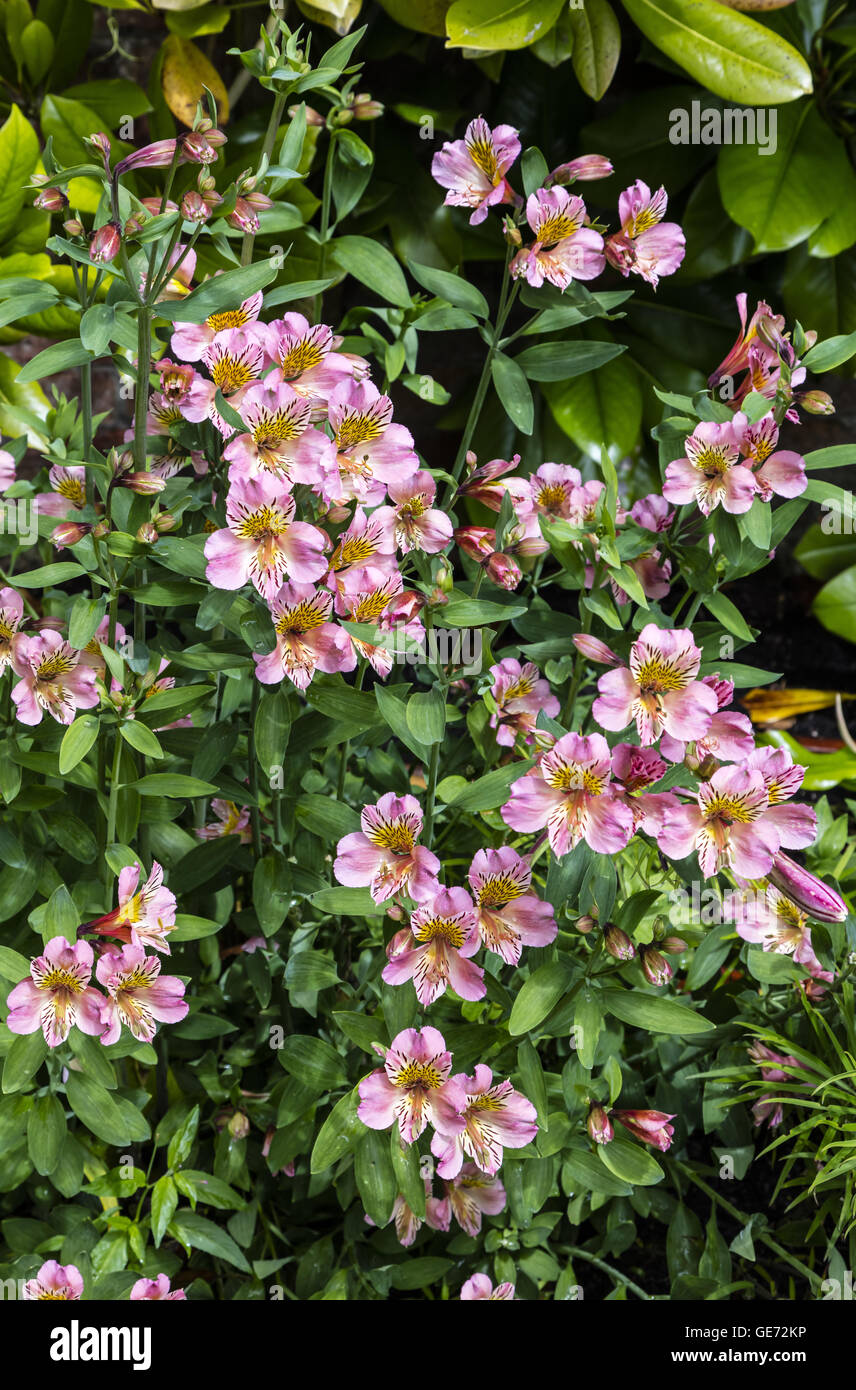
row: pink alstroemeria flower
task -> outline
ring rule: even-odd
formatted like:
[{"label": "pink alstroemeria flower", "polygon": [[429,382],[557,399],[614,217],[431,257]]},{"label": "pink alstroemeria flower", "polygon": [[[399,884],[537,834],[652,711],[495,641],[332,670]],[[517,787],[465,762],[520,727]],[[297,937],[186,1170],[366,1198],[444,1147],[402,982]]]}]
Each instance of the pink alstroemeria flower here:
[{"label": "pink alstroemeria flower", "polygon": [[178,977],[161,976],[161,961],[155,956],[147,956],[142,946],[125,945],[118,951],[106,951],[99,957],[96,967],[96,977],[108,992],[109,998],[102,1003],[101,1015],[105,1030],[101,1039],[104,1046],[119,1041],[123,1022],[138,1041],[151,1042],[156,1032],[156,1022],[180,1022],[189,1013],[189,1006],[184,999],[185,985]]},{"label": "pink alstroemeria flower", "polygon": [[95,935],[112,937],[125,943],[160,951],[167,955],[171,954],[166,935],[175,927],[176,895],[163,885],[163,868],[153,860],[150,874],[141,889],[139,885],[141,866],[137,863],[122,869],[118,879],[118,906],[112,912],[87,924],[86,930]]},{"label": "pink alstroemeria flower", "polygon": [[384,501],[388,484],[405,483],[419,469],[411,432],[402,425],[391,422],[393,407],[389,397],[381,394],[371,382],[345,379],[332,391],[328,403],[328,417],[334,436],[337,469],[325,485],[331,502],[343,503],[353,497],[365,505],[374,506]]},{"label": "pink alstroemeria flower", "polygon": [[792,955],[796,961],[814,974],[822,969],[813,948],[811,931],[806,915],[800,908],[772,885],[768,884],[763,898],[755,891],[731,901],[736,929],[741,938],[753,944],[760,944],[765,952]]},{"label": "pink alstroemeria flower", "polygon": [[598,681],[599,694],[592,706],[592,714],[602,728],[619,732],[635,721],[640,741],[644,745],[654,744],[664,730],[677,739],[689,740],[704,737],[718,706],[715,692],[696,678],[701,659],[701,651],[696,645],[689,629],[667,630],[648,623],[630,649],[628,667],[620,666],[605,673]]},{"label": "pink alstroemeria flower", "polygon": [[[336,600],[337,611],[341,616],[354,623],[378,626],[394,601],[401,595],[403,584],[401,575],[397,570],[390,573],[370,566],[345,571]],[[384,680],[393,668],[394,654],[385,643],[374,643],[348,633],[348,638],[356,655],[367,659],[376,673]]]},{"label": "pink alstroemeria flower", "polygon": [[522,517],[531,512],[554,519],[569,519],[573,492],[583,484],[579,470],[572,466],[545,461],[528,479],[513,478],[508,480],[507,489],[511,492],[517,514]]},{"label": "pink alstroemeria flower", "polygon": [[243,393],[238,409],[248,431],[235,437],[226,447],[223,455],[232,465],[229,472],[230,482],[271,475],[289,488],[295,483],[305,483],[317,489],[334,465],[334,451],[329,437],[311,424],[311,410],[309,401],[295,392],[287,383],[275,381],[271,374],[263,380],[250,384]]},{"label": "pink alstroemeria flower", "polygon": [[394,936],[387,947],[388,963],[381,974],[385,983],[398,986],[412,979],[419,1003],[424,1007],[434,1002],[450,986],[461,998],[472,1001],[483,998],[485,993],[484,972],[469,959],[480,946],[474,906],[469,894],[462,888],[439,888],[411,915],[410,926]]},{"label": "pink alstroemeria flower", "polygon": [[534,769],[513,783],[510,790],[511,798],[501,809],[502,818],[514,830],[529,832],[547,828],[550,845],[557,857],[561,857],[583,839],[598,853],[615,854],[627,844],[633,833],[633,815],[610,785],[611,755],[605,739],[599,734],[582,737],[574,732],[560,738]]},{"label": "pink alstroemeria flower", "polygon": [[36,1276],[25,1283],[23,1296],[25,1301],[76,1301],[81,1299],[84,1287],[84,1280],[78,1268],[71,1264],[62,1267],[56,1260],[49,1260],[42,1265]]},{"label": "pink alstroemeria flower", "polygon": [[336,539],[330,561],[330,569],[333,573],[327,581],[342,594],[343,588],[342,575],[355,568],[371,567],[376,570],[391,573],[396,570],[394,538],[380,513],[389,509],[380,508],[369,516],[361,506],[357,506],[347,527]]},{"label": "pink alstroemeria flower", "polygon": [[633,815],[635,828],[640,828],[648,834],[657,835],[662,825],[664,816],[668,809],[677,807],[681,804],[673,792],[650,792],[646,789],[661,779],[667,771],[666,764],[653,749],[620,742],[612,749],[613,786],[621,793],[626,795],[626,802]]},{"label": "pink alstroemeria flower", "polygon": [[659,848],[672,859],[681,860],[696,849],[700,868],[705,878],[711,877],[722,868],[729,867],[744,878],[763,877],[772,866],[773,856],[779,848],[779,834],[774,826],[766,822],[767,794],[762,773],[749,767],[729,767],[718,768],[709,781],[699,784],[697,799],[667,812],[658,839]]},{"label": "pink alstroemeria flower", "polygon": [[730,422],[702,421],[685,441],[686,455],[667,464],[662,494],[669,502],[682,504],[695,502],[706,517],[720,504],[727,513],[738,515],[748,511],[758,490],[752,469],[740,462],[739,440],[745,417],[739,414]]},{"label": "pink alstroemeria flower", "polygon": [[274,649],[267,655],[254,655],[257,679],[264,684],[278,684],[285,676],[300,690],[305,690],[318,670],[329,672],[354,670],[356,659],[348,633],[330,620],[333,603],[333,594],[310,585],[286,583],[271,601],[271,612],[277,641]]},{"label": "pink alstroemeria flower", "polygon": [[48,477],[53,491],[46,493],[40,493],[34,498],[37,514],[53,516],[65,520],[72,510],[80,510],[86,505],[85,468],[81,466],[64,466],[55,463],[49,471]]},{"label": "pink alstroemeria flower", "polygon": [[630,1110],[614,1110],[610,1113],[637,1139],[664,1152],[671,1146],[675,1127],[669,1123],[676,1116],[655,1110]]},{"label": "pink alstroemeria flower", "polygon": [[537,947],[549,945],[556,938],[557,928],[552,907],[531,891],[532,875],[528,862],[509,846],[477,851],[468,870],[468,878],[476,905],[478,931],[485,948],[499,955],[507,964],[518,965],[523,945]]},{"label": "pink alstroemeria flower", "polygon": [[12,454],[6,450],[0,449],[0,493],[5,492],[15,482],[16,468],[15,460]]},{"label": "pink alstroemeria flower", "polygon": [[259,378],[264,362],[264,350],[258,339],[258,332],[249,327],[230,329],[216,335],[215,339],[204,349],[201,359],[211,378],[206,379],[196,373],[185,396],[175,402],[184,418],[194,424],[210,419],[224,437],[231,437],[235,428],[225,421],[216,408],[215,400],[218,389],[234,409],[241,409],[249,387]]},{"label": "pink alstroemeria flower", "polygon": [[[776,450],[780,429],[771,413],[759,421],[739,430],[738,435],[741,452],[752,468],[757,489],[762,501],[770,501],[773,495],[791,498],[801,495],[808,485],[804,460],[799,453],[789,450]],[[739,415],[734,419],[746,418]]]},{"label": "pink alstroemeria flower", "polygon": [[267,354],[279,373],[279,379],[285,382],[300,396],[308,400],[313,418],[323,418],[329,396],[342,379],[355,377],[355,363],[353,359],[334,350],[338,342],[329,326],[323,324],[311,325],[302,314],[291,312],[267,325],[265,340]]},{"label": "pink alstroemeria flower", "polygon": [[499,1179],[484,1173],[473,1163],[465,1163],[453,1180],[443,1183],[451,1214],[467,1235],[474,1238],[481,1233],[483,1215],[495,1215],[502,1211],[506,1202],[506,1190]]},{"label": "pink alstroemeria flower", "polygon": [[466,1281],[462,1287],[460,1295],[460,1301],[514,1301],[516,1297],[515,1286],[509,1282],[503,1282],[494,1287],[489,1277],[484,1274],[476,1274]]},{"label": "pink alstroemeria flower", "polygon": [[466,1156],[482,1171],[492,1177],[501,1167],[504,1148],[522,1148],[534,1138],[538,1130],[536,1110],[529,1100],[513,1088],[510,1080],[494,1083],[491,1068],[483,1064],[476,1064],[472,1078],[462,1073],[451,1078],[464,1097],[458,1108],[463,1127],[435,1134],[431,1142],[431,1149],[438,1161],[437,1173],[444,1179],[452,1179],[460,1173]]},{"label": "pink alstroemeria flower", "polygon": [[413,1144],[431,1123],[437,1131],[455,1133],[464,1125],[459,1113],[467,1098],[457,1082],[450,1080],[452,1057],[441,1034],[433,1026],[420,1029],[408,1029],[396,1034],[388,1050],[375,1043],[375,1049],[384,1060],[383,1068],[372,1072],[359,1083],[360,1102],[356,1115],[370,1129],[384,1130],[396,1122],[403,1144]]},{"label": "pink alstroemeria flower", "polygon": [[654,533],[660,533],[669,529],[676,513],[670,508],[666,499],[659,493],[650,494],[634,503],[629,512],[630,518],[638,525],[644,529]]},{"label": "pink alstroemeria flower", "polygon": [[485,221],[489,207],[513,201],[515,196],[505,176],[519,155],[521,147],[517,131],[510,126],[500,125],[492,130],[480,115],[468,124],[464,139],[445,143],[433,157],[431,171],[433,178],[447,191],[444,202],[448,206],[471,208],[470,225],[477,225]]},{"label": "pink alstroemeria flower", "polygon": [[19,592],[11,588],[0,588],[0,676],[9,665],[20,675],[26,668],[23,663],[27,639],[19,630],[24,612],[24,603]]},{"label": "pink alstroemeria flower", "polygon": [[681,264],[685,253],[685,237],[679,224],[662,222],[669,200],[663,186],[653,194],[644,181],[638,180],[619,196],[619,215],[621,231],[608,238],[605,247],[606,258],[626,278],[632,273],[640,276],[656,288],[660,277],[673,274]]},{"label": "pink alstroemeria flower", "polygon": [[364,806],[361,815],[361,831],[348,834],[339,841],[333,871],[337,881],[347,886],[369,886],[374,902],[382,902],[400,892],[406,893],[417,902],[423,902],[436,891],[441,862],[431,851],[417,843],[424,818],[419,803],[413,795],[397,796],[391,792],[383,795],[375,806]]},{"label": "pink alstroemeria flower", "polygon": [[217,819],[209,824],[199,828],[195,832],[198,838],[205,840],[217,839],[229,835],[238,834],[242,843],[249,843],[252,837],[250,825],[250,812],[248,807],[239,808],[233,801],[221,798],[212,798],[211,809]]},{"label": "pink alstroemeria flower", "polygon": [[242,302],[238,308],[219,311],[211,315],[200,325],[183,322],[176,322],[171,341],[171,350],[176,357],[185,362],[193,362],[201,359],[205,350],[215,339],[216,335],[229,329],[241,328],[250,323],[256,322],[262,307],[263,297],[260,291]]},{"label": "pink alstroemeria flower", "polygon": [[140,1278],[132,1287],[129,1297],[131,1301],[187,1301],[187,1295],[185,1291],[179,1289],[172,1291],[170,1278],[165,1273],[159,1273],[155,1279]]},{"label": "pink alstroemeria flower", "polygon": [[[721,679],[718,674],[702,677],[702,683],[712,689],[717,696],[718,708],[711,718],[707,731],[702,737],[695,740],[695,759],[699,764],[707,757],[713,757],[720,761],[741,761],[754,751],[755,741],[751,722],[747,716],[726,709],[733,696],[733,682]],[[676,739],[664,731],[660,743],[660,752],[669,762],[676,763],[685,760],[688,741]]]},{"label": "pink alstroemeria flower", "polygon": [[427,470],[419,469],[409,478],[389,484],[388,491],[392,506],[381,506],[372,515],[372,520],[382,524],[392,548],[406,554],[416,550],[431,554],[440,553],[453,538],[453,525],[449,515],[433,506],[436,494],[436,482]]},{"label": "pink alstroemeria flower", "polygon": [[319,579],[328,571],[324,551],[328,544],[325,534],[312,524],[295,520],[296,505],[293,496],[284,489],[281,482],[269,474],[261,474],[257,477],[232,482],[226,500],[227,527],[210,534],[203,549],[208,563],[206,573],[209,582],[219,589],[238,590],[249,580],[270,603],[288,578],[301,584]]},{"label": "pink alstroemeria flower", "polygon": [[488,670],[494,681],[490,693],[496,706],[490,717],[490,727],[496,730],[496,743],[502,746],[514,747],[517,737],[522,734],[528,741],[534,732],[538,714],[542,709],[549,718],[556,718],[560,711],[559,701],[552,693],[548,682],[542,678],[537,667],[531,662],[521,663],[513,658],[505,658]]},{"label": "pink alstroemeria flower", "polygon": [[534,245],[519,250],[510,266],[510,272],[514,278],[524,277],[532,287],[539,288],[545,280],[564,291],[574,280],[589,281],[602,273],[605,264],[603,236],[586,224],[587,214],[584,202],[578,195],[568,193],[565,188],[557,186],[550,189],[541,189],[529,196],[526,205],[527,222],[535,237]]},{"label": "pink alstroemeria flower", "polygon": [[95,670],[80,661],[80,653],[69,645],[55,630],[43,630],[37,634],[20,638],[16,646],[16,672],[22,677],[12,690],[12,700],[16,707],[18,721],[31,727],[40,723],[45,712],[62,725],[72,724],[77,709],[89,709],[99,704]]},{"label": "pink alstroemeria flower", "polygon": [[780,849],[800,849],[812,844],[817,834],[817,817],[813,808],[800,804],[787,804],[802,785],[806,769],[802,766],[794,763],[789,749],[765,746],[752,750],[746,761],[746,766],[758,770],[763,778],[768,800],[768,808],[764,814],[764,823],[774,827],[778,836]]},{"label": "pink alstroemeria flower", "polygon": [[99,1036],[103,1030],[100,1012],[104,997],[89,983],[94,959],[91,946],[86,941],[77,941],[73,945],[62,935],[47,941],[43,954],[31,960],[29,978],[16,985],[9,994],[7,1002],[10,1009],[6,1022],[7,1029],[16,1034],[32,1034],[40,1028],[49,1047],[54,1048],[65,1041],[74,1025],[89,1036]]}]

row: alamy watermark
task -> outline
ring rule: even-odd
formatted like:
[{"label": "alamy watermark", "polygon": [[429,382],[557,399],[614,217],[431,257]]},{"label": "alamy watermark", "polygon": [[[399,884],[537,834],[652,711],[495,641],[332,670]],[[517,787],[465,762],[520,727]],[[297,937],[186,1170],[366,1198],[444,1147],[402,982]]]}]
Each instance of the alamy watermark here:
[{"label": "alamy watermark", "polygon": [[675,145],[757,145],[759,155],[766,156],[775,154],[777,147],[777,112],[775,108],[727,107],[721,110],[717,107],[702,107],[700,101],[694,99],[688,108],[675,108],[669,112],[669,141]]}]

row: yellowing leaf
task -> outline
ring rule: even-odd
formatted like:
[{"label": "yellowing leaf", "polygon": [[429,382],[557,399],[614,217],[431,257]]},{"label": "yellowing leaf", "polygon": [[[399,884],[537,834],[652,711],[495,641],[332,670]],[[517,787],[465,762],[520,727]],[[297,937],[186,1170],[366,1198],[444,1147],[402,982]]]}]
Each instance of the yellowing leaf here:
[{"label": "yellowing leaf", "polygon": [[224,123],[228,120],[229,108],[227,91],[220,75],[194,43],[172,34],[164,41],[161,80],[165,100],[170,110],[177,120],[189,127],[193,125],[198,102],[205,102],[204,87],[208,88],[216,99],[219,122]]},{"label": "yellowing leaf", "polygon": [[[800,715],[834,706],[837,692],[798,688],[776,690],[757,688],[744,693],[739,699],[754,724],[771,724],[782,720],[795,718]],[[842,699],[851,700],[856,696],[842,693]]]},{"label": "yellowing leaf", "polygon": [[312,0],[312,4],[306,0],[298,0],[298,7],[305,17],[332,29],[339,35],[344,36],[350,31],[360,14],[362,7],[362,0]]}]

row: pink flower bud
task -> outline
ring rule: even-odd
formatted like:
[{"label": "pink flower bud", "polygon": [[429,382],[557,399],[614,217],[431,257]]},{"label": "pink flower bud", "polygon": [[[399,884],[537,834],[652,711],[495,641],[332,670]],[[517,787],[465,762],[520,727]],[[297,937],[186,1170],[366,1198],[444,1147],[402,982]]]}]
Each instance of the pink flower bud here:
[{"label": "pink flower bud", "polygon": [[576,920],[576,929],[583,934],[589,934],[597,925],[595,918],[589,915],[583,915]]},{"label": "pink flower bud", "polygon": [[603,928],[604,944],[606,951],[617,960],[626,961],[632,960],[636,954],[636,950],[629,936],[624,931],[613,924],[609,923]]},{"label": "pink flower bud", "polygon": [[129,489],[138,495],[153,495],[163,491],[166,485],[166,479],[152,473],[137,471],[125,472],[117,481],[119,486]]},{"label": "pink flower bud", "polygon": [[110,263],[115,259],[119,252],[121,242],[119,225],[109,221],[92,234],[89,245],[90,259],[99,264]]},{"label": "pink flower bud", "polygon": [[659,948],[669,954],[681,954],[688,949],[688,944],[681,938],[674,936],[669,936],[659,943]]},{"label": "pink flower bud", "polygon": [[613,1115],[634,1137],[664,1152],[670,1147],[675,1129],[669,1122],[676,1116],[655,1110],[630,1110],[613,1110]]},{"label": "pink flower bud", "polygon": [[136,533],[136,540],[143,544],[153,544],[159,539],[159,532],[151,521],[141,524]]},{"label": "pink flower bud", "polygon": [[237,1110],[230,1119],[227,1126],[230,1134],[234,1139],[241,1140],[246,1138],[250,1131],[250,1123],[247,1115]]},{"label": "pink flower bud", "polygon": [[603,1106],[596,1103],[591,1106],[587,1119],[587,1130],[590,1138],[597,1144],[607,1144],[614,1138],[614,1129],[607,1113]]},{"label": "pink flower bud", "polygon": [[84,232],[84,227],[82,222],[77,218],[70,218],[63,223],[63,229],[68,237],[75,237],[82,236]]},{"label": "pink flower bud", "polygon": [[613,173],[613,166],[608,158],[594,154],[579,157],[559,166],[551,172],[550,179],[553,183],[566,184],[576,181],[591,181],[605,178]]},{"label": "pink flower bud", "polygon": [[793,901],[808,917],[821,922],[833,922],[846,920],[849,908],[841,896],[816,876],[783,853],[778,851],[773,858],[773,865],[767,876],[770,882]]},{"label": "pink flower bud", "polygon": [[489,557],[486,566],[486,571],[491,580],[499,586],[508,590],[514,590],[522,580],[522,572],[520,567],[512,557],[501,552],[496,552]]},{"label": "pink flower bud", "polygon": [[639,959],[644,974],[649,983],[658,987],[666,984],[673,974],[672,967],[658,949],[649,945],[639,947]]},{"label": "pink flower bud", "polygon": [[808,413],[815,415],[835,415],[835,406],[831,397],[828,393],[820,390],[812,390],[796,394],[796,402]]},{"label": "pink flower bud", "polygon": [[48,187],[43,189],[37,194],[33,204],[37,209],[45,210],[51,213],[60,211],[68,205],[68,199],[61,189],[54,187]]},{"label": "pink flower bud", "polygon": [[57,550],[75,545],[87,535],[92,528],[88,524],[68,521],[60,524],[53,531],[51,535],[51,542]]},{"label": "pink flower bud", "polygon": [[621,665],[621,659],[601,640],[587,634],[580,633],[574,635],[572,639],[577,650],[589,660],[599,664],[605,664],[611,666]]},{"label": "pink flower bud", "polygon": [[194,190],[189,190],[184,194],[180,205],[181,215],[184,220],[199,223],[203,223],[208,220],[210,214],[208,205],[202,194]]}]

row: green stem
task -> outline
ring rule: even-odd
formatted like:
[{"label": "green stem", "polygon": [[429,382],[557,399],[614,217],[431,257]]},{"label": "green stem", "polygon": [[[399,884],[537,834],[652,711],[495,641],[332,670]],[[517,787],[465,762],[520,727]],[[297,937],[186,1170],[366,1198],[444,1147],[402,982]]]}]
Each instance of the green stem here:
[{"label": "green stem", "polygon": [[115,844],[119,779],[120,775],[120,763],[122,747],[122,739],[117,725],[116,729],[108,807],[107,832],[107,845]]},{"label": "green stem", "polygon": [[254,855],[258,860],[262,853],[260,813],[258,803],[258,762],[256,753],[254,732],[260,697],[260,684],[254,677],[252,691],[248,735],[249,784],[254,803],[251,807],[250,815]]},{"label": "green stem", "polygon": [[427,848],[431,848],[433,834],[436,788],[438,776],[441,741],[439,740],[432,745],[430,757],[424,821],[423,841]]},{"label": "green stem", "polygon": [[566,1246],[562,1248],[573,1258],[579,1258],[588,1262],[617,1280],[640,1299],[646,1301],[653,1301],[651,1296],[643,1289],[619,1270],[602,1259],[577,1246]]},{"label": "green stem", "polygon": [[[703,1179],[698,1176],[690,1167],[678,1160],[672,1160],[672,1165],[687,1179],[701,1190],[733,1218],[744,1226],[749,1223],[750,1217],[725,1199]],[[812,1288],[816,1289],[820,1284],[819,1276],[763,1231],[752,1233],[782,1259],[807,1278]]]},{"label": "green stem", "polygon": [[[507,248],[499,305],[488,350],[452,470],[452,474],[456,485],[460,480],[466,457],[477,427],[490,384],[492,362],[498,349],[503,329],[518,292],[519,282],[511,282],[508,272],[511,249],[510,244]],[[444,510],[450,505],[456,489],[450,484],[442,504]]]},{"label": "green stem", "polygon": [[[282,91],[277,93],[262,148],[262,162],[268,163],[270,159],[287,98],[287,93]],[[255,233],[248,233],[244,235],[241,251],[241,265],[251,264],[255,237]]]},{"label": "green stem", "polygon": [[[330,218],[332,203],[332,180],[336,141],[336,132],[331,130],[326,155],[323,184],[319,233],[320,242],[318,258],[317,279],[323,279],[326,267],[326,248],[330,233]],[[322,296],[319,292],[314,301],[314,317],[318,322],[320,315]]]}]

